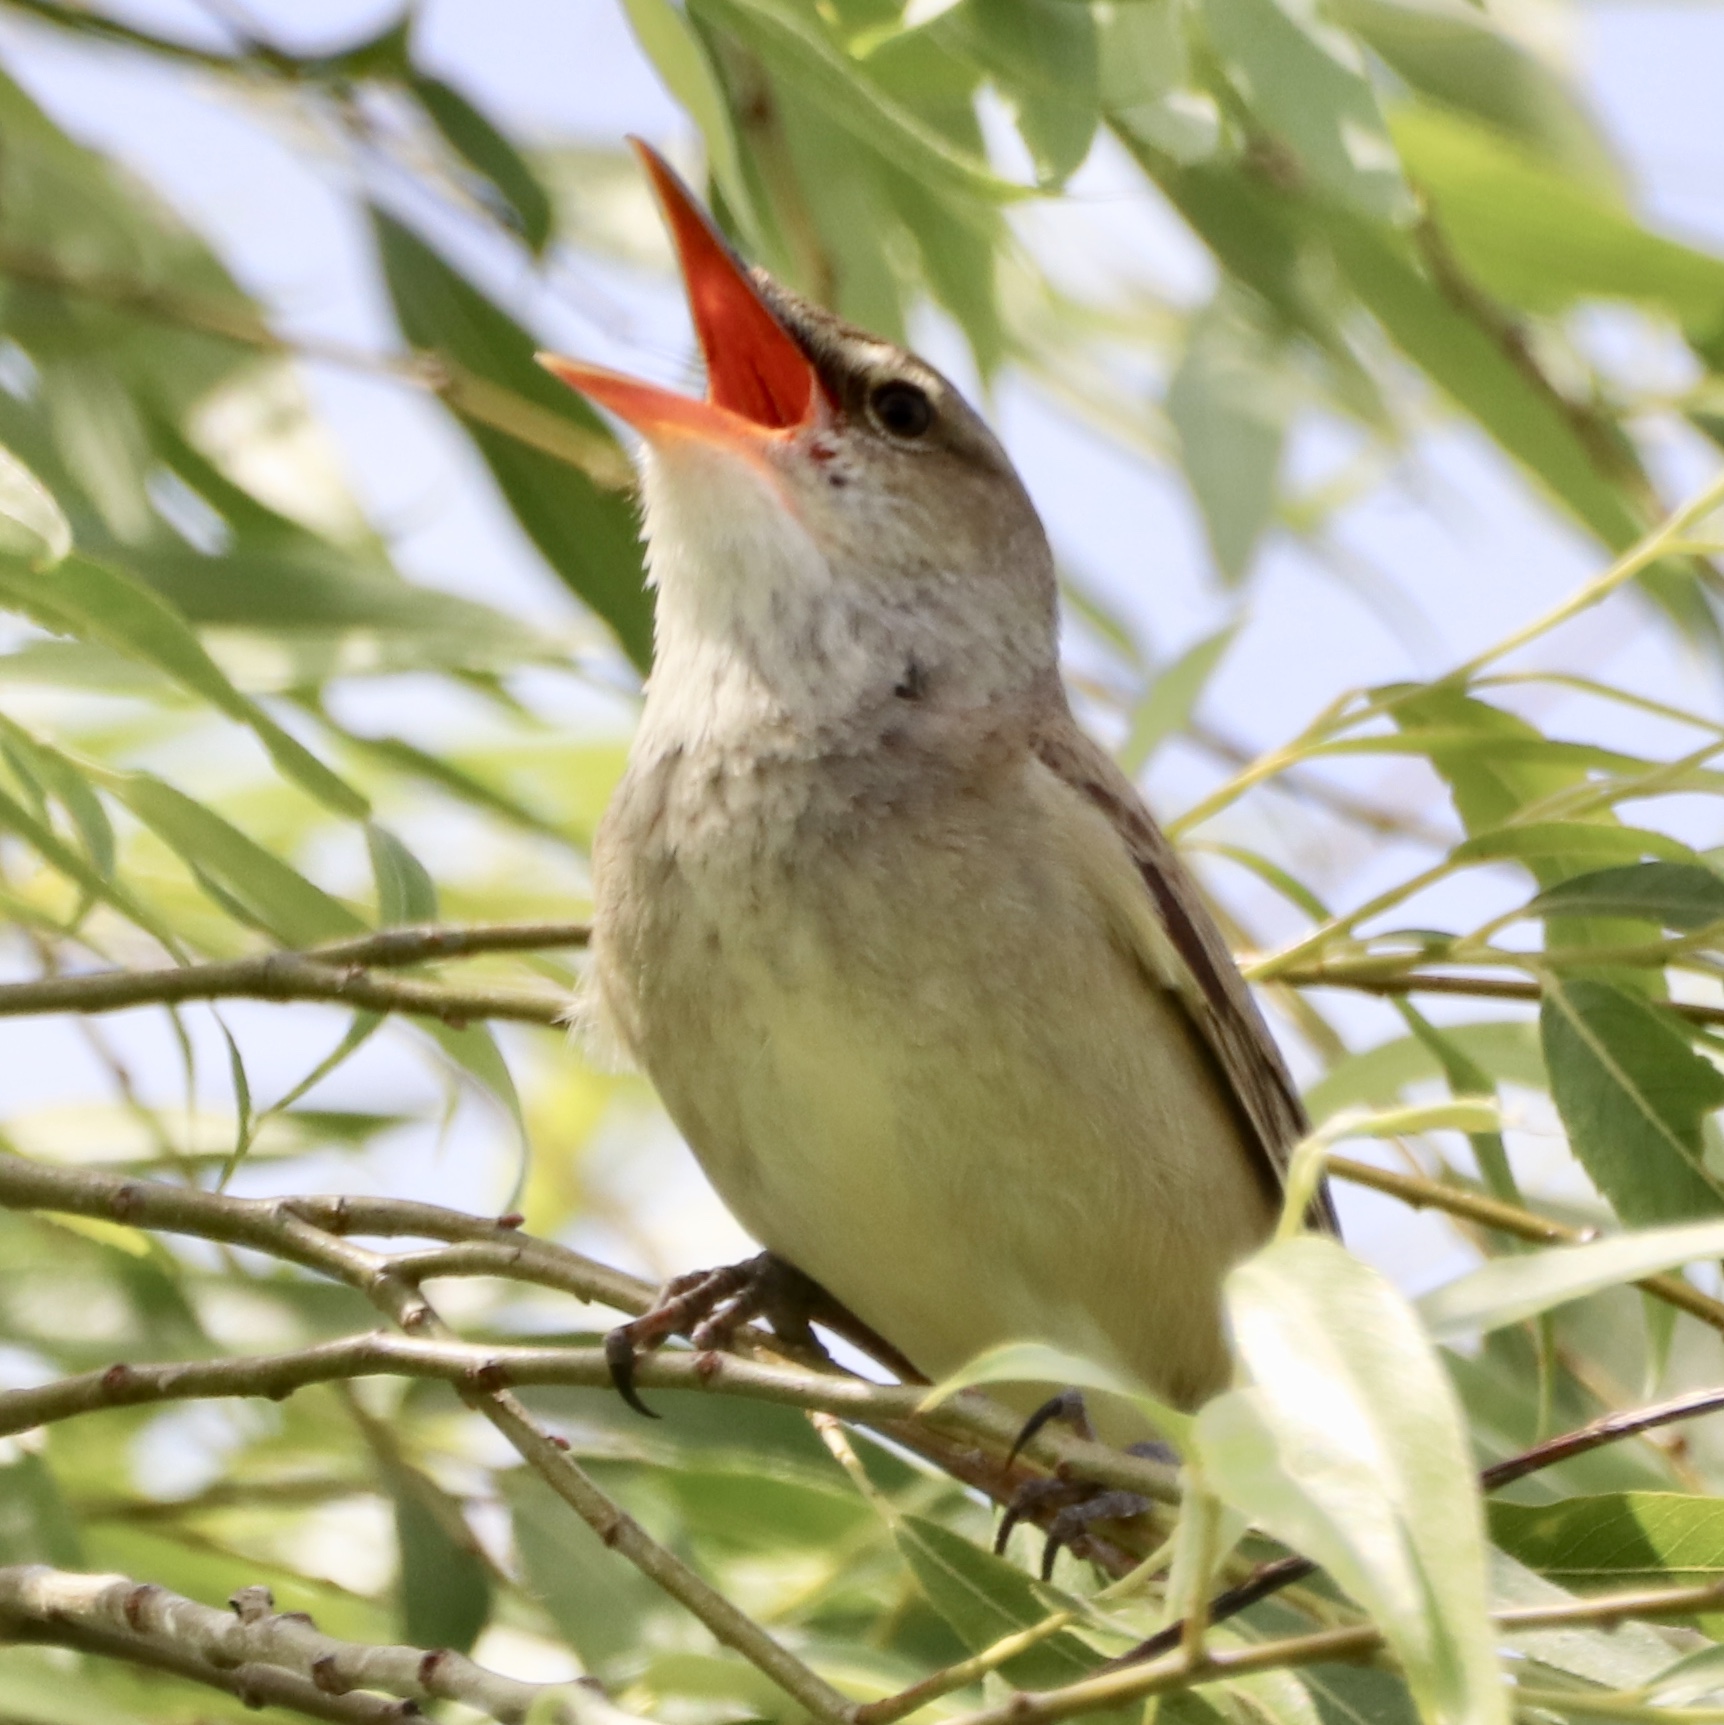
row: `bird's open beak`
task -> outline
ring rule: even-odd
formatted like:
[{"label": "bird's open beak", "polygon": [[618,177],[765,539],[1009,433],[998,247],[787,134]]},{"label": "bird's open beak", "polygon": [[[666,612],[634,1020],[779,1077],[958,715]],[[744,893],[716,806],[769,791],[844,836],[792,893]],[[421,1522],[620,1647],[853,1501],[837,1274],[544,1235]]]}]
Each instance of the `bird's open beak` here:
[{"label": "bird's open beak", "polygon": [[554,354],[540,353],[539,362],[560,379],[631,424],[650,440],[680,433],[728,443],[756,444],[764,436],[811,424],[818,410],[819,382],[812,364],[765,303],[743,266],[673,170],[646,144],[635,138],[631,142],[652,180],[677,248],[689,303],[707,368],[708,386],[705,401]]}]

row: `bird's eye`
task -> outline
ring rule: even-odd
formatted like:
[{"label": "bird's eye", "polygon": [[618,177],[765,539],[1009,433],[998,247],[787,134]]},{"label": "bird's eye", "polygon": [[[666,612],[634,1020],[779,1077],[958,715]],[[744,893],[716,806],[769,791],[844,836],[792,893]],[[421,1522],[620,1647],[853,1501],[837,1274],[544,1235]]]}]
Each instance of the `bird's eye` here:
[{"label": "bird's eye", "polygon": [[874,418],[883,431],[897,438],[911,440],[924,436],[932,426],[934,415],[933,406],[926,392],[914,384],[900,379],[879,384],[870,394],[869,405]]}]

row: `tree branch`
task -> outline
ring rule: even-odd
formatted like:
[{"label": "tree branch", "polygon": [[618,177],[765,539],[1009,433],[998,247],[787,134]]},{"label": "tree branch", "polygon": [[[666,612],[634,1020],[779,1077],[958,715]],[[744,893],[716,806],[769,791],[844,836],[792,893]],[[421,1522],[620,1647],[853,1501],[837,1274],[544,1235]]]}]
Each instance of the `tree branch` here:
[{"label": "tree branch", "polygon": [[[1475,998],[1536,1002],[1541,999],[1541,986],[1532,979],[1481,976],[1412,969],[1386,970],[1378,960],[1303,963],[1276,969],[1269,981],[1295,987],[1332,987],[1384,997],[1418,994],[1440,994]],[[1664,1008],[1696,1023],[1724,1025],[1724,1007],[1691,1002],[1669,1001],[1660,1003]]]},{"label": "tree branch", "polygon": [[569,1007],[567,997],[518,990],[457,988],[418,979],[373,976],[370,968],[394,968],[441,960],[584,946],[591,936],[587,923],[536,922],[400,927],[300,951],[272,951],[236,960],[134,971],[101,971],[0,985],[0,1017],[72,1012],[87,1016],[143,1005],[226,998],[333,1001],[370,1010],[429,1016],[454,1024],[489,1018],[548,1024],[559,1023]]},{"label": "tree branch", "polygon": [[[316,1227],[289,1201],[244,1200],[149,1182],[118,1179],[88,1170],[48,1169],[8,1154],[0,1154],[0,1206],[55,1209],[247,1245],[319,1271],[361,1292],[407,1334],[450,1343],[454,1338],[412,1280],[399,1274],[390,1259]],[[722,1644],[734,1649],[820,1721],[846,1720],[849,1702],[612,1502],[510,1393],[474,1382],[457,1386],[464,1403],[488,1420],[594,1531],[701,1621]]]},{"label": "tree branch", "polygon": [[356,965],[336,966],[298,953],[274,952],[250,958],[215,964],[54,977],[0,986],[0,1017],[70,1012],[88,1016],[145,1005],[234,998],[270,1001],[333,1002],[365,1010],[434,1018],[458,1028],[482,1019],[556,1025],[570,1009],[568,997],[513,989],[462,989],[419,979],[377,975]]},{"label": "tree branch", "polygon": [[283,1706],[320,1720],[348,1722],[401,1721],[418,1716],[418,1702],[458,1701],[502,1725],[520,1725],[537,1702],[544,1725],[639,1725],[635,1717],[615,1707],[596,1688],[584,1683],[546,1684],[523,1682],[485,1669],[454,1651],[355,1644],[321,1634],[303,1613],[276,1614],[268,1589],[252,1586],[234,1595],[226,1612],[121,1576],[76,1574],[33,1565],[0,1567],[0,1633],[7,1639],[66,1647],[162,1669],[232,1694],[249,1707]]},{"label": "tree branch", "polygon": [[[359,1287],[359,1277],[385,1273],[401,1300],[436,1275],[492,1275],[553,1288],[632,1316],[649,1309],[657,1293],[651,1285],[561,1246],[519,1232],[516,1218],[493,1220],[410,1200],[344,1196],[247,1199],[91,1170],[52,1167],[0,1151],[0,1208],[68,1213],[252,1248]],[[1007,1409],[972,1391],[950,1399],[931,1414],[907,1418],[926,1392],[916,1388],[907,1402],[850,1403],[858,1411],[871,1404],[878,1418],[848,1414],[999,1499],[1010,1499],[1014,1485],[997,1460],[1013,1446],[1022,1421]],[[1028,1449],[1041,1464],[1165,1502],[1176,1501],[1172,1471],[1148,1458],[1125,1456],[1104,1445],[1050,1429]],[[881,1388],[796,1354],[780,1339],[745,1329],[736,1340],[742,1357],[792,1361],[812,1379],[855,1383],[863,1392]],[[452,1242],[450,1247],[389,1258],[367,1252],[354,1264],[336,1257],[343,1236],[430,1238]],[[680,1372],[674,1361],[698,1356],[666,1355],[660,1365],[643,1359],[641,1371]],[[808,1406],[823,1406],[810,1386]]]}]

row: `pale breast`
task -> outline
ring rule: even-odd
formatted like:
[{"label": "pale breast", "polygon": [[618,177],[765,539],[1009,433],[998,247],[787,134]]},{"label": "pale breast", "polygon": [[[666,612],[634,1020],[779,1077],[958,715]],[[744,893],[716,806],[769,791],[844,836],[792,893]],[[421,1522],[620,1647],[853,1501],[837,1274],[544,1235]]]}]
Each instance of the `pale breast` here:
[{"label": "pale breast", "polygon": [[1165,1394],[1187,1402],[1218,1386],[1226,1369],[1216,1302],[1220,1274],[1263,1236],[1270,1214],[1232,1112],[1178,1007],[1152,983],[1107,894],[1143,891],[1109,828],[1024,752],[951,766],[678,758],[637,765],[607,819],[596,859],[599,932],[595,954],[604,1004],[727,1204],[755,1236],[818,1280],[934,1376],[998,1341],[1029,1335],[1131,1368]]}]

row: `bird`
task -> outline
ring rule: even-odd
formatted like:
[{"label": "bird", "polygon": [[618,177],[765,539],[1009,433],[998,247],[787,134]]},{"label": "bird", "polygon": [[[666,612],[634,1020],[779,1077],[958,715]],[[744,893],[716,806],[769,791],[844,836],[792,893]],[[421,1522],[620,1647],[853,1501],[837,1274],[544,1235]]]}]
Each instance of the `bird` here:
[{"label": "bird", "polygon": [[686,1327],[705,1294],[754,1315],[777,1271],[884,1343],[903,1372],[938,1381],[993,1345],[1031,1339],[1098,1362],[1181,1409],[1196,1406],[1230,1382],[1221,1283],[1275,1229],[1289,1153],[1307,1129],[1297,1090],[1196,883],[1127,777],[1075,719],[1060,677],[1055,559],[1028,492],[996,435],[946,378],[906,349],[854,327],[743,262],[662,157],[636,142],[674,239],[708,382],[704,399],[550,353],[540,363],[639,434],[643,535],[655,602],[654,656],[626,769],[596,834],[587,1012],[596,1032],[644,1070],[722,1201],[766,1251],[748,1266],[670,1283],[658,1319],[629,1326],[612,1358],[626,1395],[633,1350]]}]

